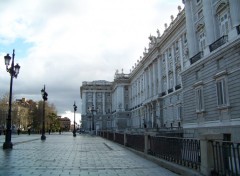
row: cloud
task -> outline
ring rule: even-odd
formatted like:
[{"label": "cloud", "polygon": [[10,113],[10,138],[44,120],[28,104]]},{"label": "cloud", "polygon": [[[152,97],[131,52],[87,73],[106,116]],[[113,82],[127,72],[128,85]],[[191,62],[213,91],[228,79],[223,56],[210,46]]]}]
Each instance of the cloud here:
[{"label": "cloud", "polygon": [[[81,106],[80,93],[80,87],[83,81],[103,80],[112,81],[116,69],[123,69],[126,74],[142,54],[145,46],[148,46],[148,37],[150,34],[155,35],[158,27],[162,31],[165,22],[170,22],[170,15],[177,15],[177,5],[181,5],[181,1],[177,0],[173,0],[170,2],[166,0],[152,0],[148,1],[144,0],[71,0],[23,0],[19,1],[15,0],[0,2],[0,55],[1,59],[7,52],[11,53],[14,46],[16,53],[15,61],[21,66],[19,77],[14,82],[13,91],[16,97],[20,98],[23,96],[36,100],[41,100],[40,91],[45,83],[49,97],[49,102],[54,103],[60,115],[72,108],[73,101],[76,101],[80,110]],[[3,94],[9,91],[9,75],[6,71],[2,61],[0,64],[0,77],[2,85],[0,92]]]}]

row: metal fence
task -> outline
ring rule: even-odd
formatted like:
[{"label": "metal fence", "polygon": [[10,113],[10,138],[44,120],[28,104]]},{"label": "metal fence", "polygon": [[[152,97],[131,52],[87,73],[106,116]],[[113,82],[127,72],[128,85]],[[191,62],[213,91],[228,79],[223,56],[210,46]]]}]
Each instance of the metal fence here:
[{"label": "metal fence", "polygon": [[120,143],[118,144],[124,145],[124,134],[120,133],[115,133],[115,142]]},{"label": "metal fence", "polygon": [[215,176],[239,176],[240,174],[240,143],[236,143],[223,141],[210,141],[211,145],[212,145],[214,162],[214,170],[212,171],[212,175]]},{"label": "metal fence", "polygon": [[[122,145],[125,145],[129,147],[139,151],[144,152],[145,148],[147,145],[148,147],[148,154],[179,164],[187,167],[195,169],[199,171],[200,169],[201,160],[200,157],[201,157],[200,152],[200,140],[194,139],[188,139],[176,137],[158,136],[151,136],[149,135],[146,141],[145,140],[145,136],[142,134],[128,134],[108,132],[104,131],[106,132],[100,132],[99,135],[105,138],[113,141],[118,143]],[[147,143],[145,147],[145,142],[148,142]],[[126,144],[124,143],[126,140]]]},{"label": "metal fence", "polygon": [[144,135],[136,135],[126,134],[127,142],[126,146],[127,144],[127,146],[135,149],[139,151],[144,152],[145,145],[144,142]]},{"label": "metal fence", "polygon": [[200,141],[196,139],[187,139],[171,137],[161,137],[149,136],[150,142],[150,149],[149,153],[160,158],[182,165],[198,170],[200,170]]}]

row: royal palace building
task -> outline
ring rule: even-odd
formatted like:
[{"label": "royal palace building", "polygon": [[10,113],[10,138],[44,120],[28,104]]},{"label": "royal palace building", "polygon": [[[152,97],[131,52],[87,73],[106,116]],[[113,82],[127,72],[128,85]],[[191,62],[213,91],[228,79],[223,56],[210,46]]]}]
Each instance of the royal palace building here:
[{"label": "royal palace building", "polygon": [[[165,24],[165,29],[162,36],[158,29],[156,36],[149,36],[149,46],[144,50],[143,54],[131,69],[129,74],[117,71],[112,82],[101,81],[83,82],[80,89],[82,101],[82,119],[84,128],[89,129],[93,126],[97,129],[110,130],[128,130],[140,132],[146,129],[158,132],[165,131],[179,131],[186,137],[197,137],[201,134],[206,133],[223,133],[226,140],[239,140],[240,126],[240,10],[240,0],[184,0],[185,9],[178,8],[178,13],[176,17],[171,16],[171,22],[169,25]],[[91,107],[95,107],[95,109],[91,111]]]}]

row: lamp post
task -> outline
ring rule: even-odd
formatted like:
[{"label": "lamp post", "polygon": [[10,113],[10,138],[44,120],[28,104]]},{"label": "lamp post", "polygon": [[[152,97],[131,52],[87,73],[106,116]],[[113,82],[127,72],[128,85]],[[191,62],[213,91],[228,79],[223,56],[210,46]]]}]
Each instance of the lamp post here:
[{"label": "lamp post", "polygon": [[94,112],[97,112],[98,110],[99,109],[94,109],[94,105],[91,106],[93,107],[89,107],[88,110],[91,112],[92,116],[92,131],[94,131]]},{"label": "lamp post", "polygon": [[14,65],[15,50],[13,50],[12,59],[11,67],[9,69],[8,67],[10,64],[11,58],[8,53],[6,56],[4,56],[7,73],[8,71],[10,74],[11,79],[10,80],[10,84],[9,101],[9,107],[7,121],[7,127],[6,132],[5,141],[3,145],[3,149],[12,149],[11,135],[11,121],[12,97],[12,92],[13,78],[17,78],[18,73],[19,75],[20,66],[18,64]]},{"label": "lamp post", "polygon": [[77,110],[77,106],[75,105],[75,101],[73,106],[74,110],[74,124],[73,137],[76,137],[76,133],[75,124],[75,113]]},{"label": "lamp post", "polygon": [[42,125],[42,131],[41,140],[45,140],[46,139],[45,132],[45,100],[46,102],[48,98],[47,97],[48,95],[46,91],[45,90],[45,84],[44,87],[41,91],[42,96],[43,100],[43,110]]}]

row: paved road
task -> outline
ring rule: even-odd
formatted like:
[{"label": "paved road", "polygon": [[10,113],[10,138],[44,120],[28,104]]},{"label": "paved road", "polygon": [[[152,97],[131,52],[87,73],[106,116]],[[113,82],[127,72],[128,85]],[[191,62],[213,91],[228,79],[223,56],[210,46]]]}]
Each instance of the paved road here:
[{"label": "paved road", "polygon": [[[74,138],[71,133],[66,133],[61,135],[57,134],[46,135],[47,137],[46,141],[40,141],[40,135],[30,135],[30,136],[23,134],[19,136],[15,135],[12,136],[13,148],[12,150],[6,150],[0,149],[0,176],[29,176],[27,175],[36,176],[61,175],[99,176],[177,176],[177,175],[149,161],[144,159],[119,145],[100,137],[85,135],[78,135]],[[3,135],[0,138],[0,144],[2,145],[5,139]]]}]

